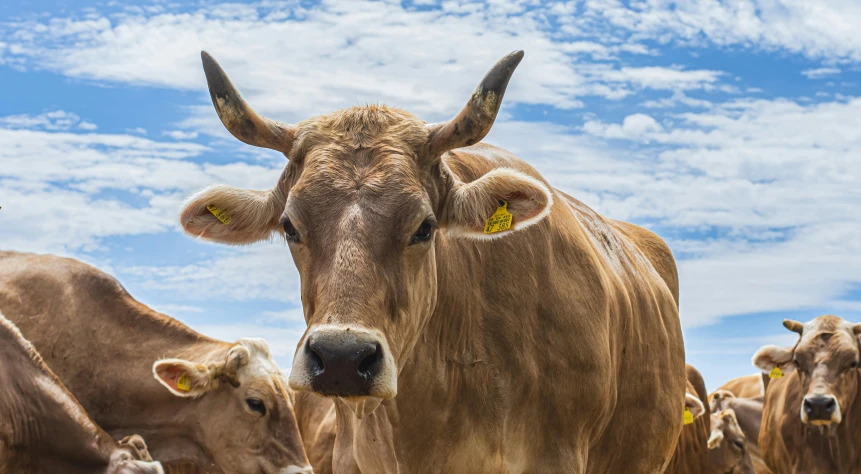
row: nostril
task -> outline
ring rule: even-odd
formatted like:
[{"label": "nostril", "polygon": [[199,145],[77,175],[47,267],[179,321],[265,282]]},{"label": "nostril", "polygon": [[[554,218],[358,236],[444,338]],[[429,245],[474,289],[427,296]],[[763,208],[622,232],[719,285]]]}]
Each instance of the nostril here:
[{"label": "nostril", "polygon": [[812,404],[811,404],[809,400],[804,400],[803,403],[803,407],[806,413],[810,414],[813,410]]},{"label": "nostril", "polygon": [[310,363],[309,368],[315,377],[320,374],[324,371],[325,367],[323,360],[316,350],[315,351],[310,341],[305,345],[306,354]]},{"label": "nostril", "polygon": [[825,405],[825,409],[828,411],[833,411],[836,407],[836,403],[835,399],[832,398],[827,401]]},{"label": "nostril", "polygon": [[373,344],[373,351],[368,351],[368,354],[363,358],[358,366],[358,373],[365,377],[370,379],[378,364],[382,359],[382,349],[378,343]]}]

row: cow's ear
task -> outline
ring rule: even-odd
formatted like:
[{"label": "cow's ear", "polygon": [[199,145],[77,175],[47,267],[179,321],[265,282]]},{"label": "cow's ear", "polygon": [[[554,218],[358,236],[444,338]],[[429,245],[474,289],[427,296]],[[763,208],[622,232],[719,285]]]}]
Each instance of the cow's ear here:
[{"label": "cow's ear", "polygon": [[553,201],[553,196],[547,185],[537,179],[515,170],[507,168],[498,168],[469,183],[456,183],[448,195],[440,224],[447,234],[482,239],[506,236],[513,232],[530,226],[540,221],[549,214]]},{"label": "cow's ear", "polygon": [[795,366],[793,362],[793,355],[794,347],[784,348],[774,345],[767,345],[760,348],[754,355],[752,359],[752,364],[766,374],[770,374],[776,367],[780,369],[781,374],[787,374],[795,370]]},{"label": "cow's ear", "polygon": [[180,359],[164,359],[154,362],[153,369],[154,377],[173,394],[180,397],[193,398],[201,396],[214,388],[217,384],[209,368],[203,365]]},{"label": "cow's ear", "polygon": [[692,394],[685,392],[685,408],[689,410],[692,415],[696,418],[704,414],[705,412],[705,408],[701,400],[696,396]]},{"label": "cow's ear", "polygon": [[713,429],[708,439],[707,444],[708,449],[715,449],[720,447],[720,445],[724,438],[724,435],[722,431],[718,429]]},{"label": "cow's ear", "polygon": [[181,214],[180,220],[185,232],[193,236],[216,242],[236,245],[253,243],[270,237],[277,228],[287,198],[275,191],[262,191],[248,190],[222,185],[207,188],[197,193],[188,200]]}]

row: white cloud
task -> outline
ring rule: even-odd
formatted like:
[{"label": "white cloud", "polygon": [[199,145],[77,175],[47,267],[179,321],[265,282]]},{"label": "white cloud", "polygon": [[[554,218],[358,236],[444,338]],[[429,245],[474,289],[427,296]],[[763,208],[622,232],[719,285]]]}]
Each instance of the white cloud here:
[{"label": "white cloud", "polygon": [[147,130],[141,127],[137,127],[133,128],[130,128],[126,129],[126,132],[141,135],[147,135]]},{"label": "white cloud", "polygon": [[643,137],[647,134],[660,132],[664,129],[655,119],[648,115],[639,113],[626,116],[621,125],[615,124],[605,124],[598,121],[589,121],[584,124],[584,130],[590,134],[607,138],[618,138],[633,139]]},{"label": "white cloud", "polygon": [[841,73],[841,70],[839,68],[827,67],[823,67],[825,68],[810,69],[802,71],[801,74],[805,76],[810,79],[821,79],[830,76],[836,75]]},{"label": "white cloud", "polygon": [[[215,5],[187,13],[127,13],[111,18],[94,15],[82,20],[58,17],[44,22],[15,23],[8,40],[19,52],[11,56],[22,64],[55,70],[72,77],[196,90],[204,97],[204,82],[198,51],[205,48],[220,61],[251,104],[264,113],[289,122],[367,101],[381,101],[413,111],[430,120],[446,119],[458,110],[492,63],[511,50],[524,49],[527,53],[506,96],[506,104],[544,104],[563,109],[582,106],[581,96],[597,96],[616,100],[642,89],[670,90],[715,89],[722,73],[709,70],[684,70],[680,67],[633,67],[617,64],[616,55],[622,51],[633,54],[653,53],[636,42],[561,40],[547,24],[547,11],[509,2],[461,5],[447,2],[442,10],[411,11],[394,2],[331,1],[311,9],[289,4]],[[594,59],[610,59],[615,62],[593,63],[582,57],[586,52]]]},{"label": "white cloud", "polygon": [[179,130],[169,130],[167,131],[163,131],[162,135],[179,140],[185,140],[194,139],[198,137],[198,133],[193,131],[188,132]]},{"label": "white cloud", "polygon": [[619,35],[621,31],[630,31],[630,38],[637,41],[652,39],[664,43],[672,42],[686,44],[701,45],[709,43],[723,47],[738,46],[759,50],[780,50],[800,54],[810,58],[854,62],[861,62],[861,38],[857,33],[857,27],[861,22],[861,3],[854,0],[822,0],[813,2],[805,0],[751,0],[740,2],[722,2],[707,0],[623,2],[619,0],[590,0],[583,3],[584,11],[561,18],[572,29],[600,34],[609,29]]},{"label": "white cloud", "polygon": [[98,126],[86,121],[82,121],[80,117],[76,114],[62,110],[56,110],[34,115],[23,114],[0,117],[0,127],[12,129],[32,129],[56,131],[64,131],[76,128],[84,130],[95,130]]}]

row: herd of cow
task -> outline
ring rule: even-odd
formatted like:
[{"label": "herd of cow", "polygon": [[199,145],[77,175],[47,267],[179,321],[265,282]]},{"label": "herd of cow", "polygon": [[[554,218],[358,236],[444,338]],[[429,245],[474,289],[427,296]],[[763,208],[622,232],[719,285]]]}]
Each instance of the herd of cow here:
[{"label": "herd of cow", "polygon": [[509,152],[481,143],[496,118],[508,81],[524,54],[517,50],[499,61],[486,75],[461,112],[451,121],[429,125],[405,111],[378,105],[356,107],[290,125],[267,119],[250,108],[211,55],[201,54],[212,101],[223,124],[239,141],[283,152],[289,161],[275,187],[265,192],[213,185],[190,198],[179,219],[189,235],[227,244],[248,244],[280,235],[286,242],[301,277],[301,295],[307,328],[298,345],[288,378],[280,371],[263,339],[244,339],[231,343],[208,338],[133,299],[115,278],[75,259],[0,251],[0,473],[228,473],[249,474],[458,472],[463,473],[861,473],[861,407],[857,408],[861,327],[831,315],[783,325],[800,336],[793,347],[763,346],[752,359],[763,374],[734,379],[708,396],[701,374],[685,362],[678,308],[678,275],[670,248],[656,234],[635,225],[605,218],[549,184],[536,170]]}]

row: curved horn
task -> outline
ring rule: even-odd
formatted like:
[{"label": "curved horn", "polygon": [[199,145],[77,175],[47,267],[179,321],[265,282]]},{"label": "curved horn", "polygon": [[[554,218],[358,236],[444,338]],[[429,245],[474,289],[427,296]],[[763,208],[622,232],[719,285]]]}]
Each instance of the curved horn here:
[{"label": "curved horn", "polygon": [[797,321],[786,319],[784,319],[783,324],[785,328],[796,333],[801,334],[803,333],[803,324]]},{"label": "curved horn", "polygon": [[485,137],[493,125],[509,81],[514,71],[524,56],[524,52],[519,50],[509,54],[497,62],[485,76],[474,92],[466,105],[454,119],[443,123],[430,125],[429,149],[432,155],[436,156],[449,150],[477,143]]},{"label": "curved horn", "polygon": [[213,104],[221,121],[230,133],[239,140],[250,145],[281,151],[286,155],[291,150],[296,129],[292,126],[271,120],[257,114],[243,99],[240,94],[216,60],[206,52],[202,50],[201,55],[204,70]]}]

